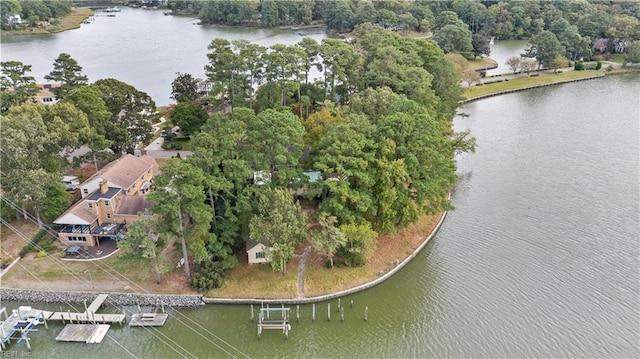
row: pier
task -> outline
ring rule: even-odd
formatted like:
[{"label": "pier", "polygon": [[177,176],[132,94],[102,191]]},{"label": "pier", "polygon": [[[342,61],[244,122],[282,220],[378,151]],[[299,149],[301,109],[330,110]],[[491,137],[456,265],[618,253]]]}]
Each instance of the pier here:
[{"label": "pier", "polygon": [[[271,308],[267,305],[266,307],[261,307],[260,309],[258,325],[258,338],[260,338],[263,329],[269,329],[282,330],[288,340],[288,334],[291,327],[288,321],[289,314],[290,308],[285,308],[284,305],[280,308]],[[270,319],[271,314],[279,314],[278,318]]]},{"label": "pier", "polygon": [[106,334],[111,324],[123,324],[126,318],[125,314],[95,314],[107,298],[108,294],[101,294],[87,307],[85,301],[85,312],[54,312],[37,309],[26,306],[22,306],[14,310],[9,317],[5,308],[0,309],[0,316],[5,315],[6,319],[1,322],[0,331],[2,350],[13,340],[17,340],[18,344],[25,341],[30,350],[28,332],[38,330],[34,328],[43,322],[47,328],[47,321],[58,320],[64,322],[69,322],[55,340],[62,341],[72,341],[90,343],[100,343]]}]

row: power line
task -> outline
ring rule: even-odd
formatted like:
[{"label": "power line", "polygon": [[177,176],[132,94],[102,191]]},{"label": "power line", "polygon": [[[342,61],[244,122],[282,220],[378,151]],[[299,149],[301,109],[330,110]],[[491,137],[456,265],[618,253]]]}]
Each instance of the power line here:
[{"label": "power line", "polygon": [[[146,294],[151,294],[147,290],[125,276],[109,265],[98,260],[91,262],[117,281],[124,282],[136,288]],[[246,358],[250,358],[247,354],[215,334],[200,324],[169,305],[170,308],[174,309],[173,311],[189,322],[194,326],[199,328],[207,334],[223,343],[241,355]],[[199,331],[196,331],[193,327],[174,315],[173,318],[191,330],[211,344],[215,346],[230,356],[236,358],[234,355],[216,343]],[[3,196],[0,196],[6,202],[14,209],[20,213],[26,214],[27,219],[40,226],[35,217],[18,206],[17,204]],[[41,226],[47,233],[57,239],[57,233],[47,226]],[[86,279],[80,276],[80,280],[90,283]],[[72,276],[77,276],[74,271],[70,271]],[[42,249],[37,243],[35,248]],[[3,218],[2,223],[7,223]],[[54,258],[46,257],[55,261]],[[28,242],[31,240],[24,238]],[[62,267],[67,264],[62,263]]]}]

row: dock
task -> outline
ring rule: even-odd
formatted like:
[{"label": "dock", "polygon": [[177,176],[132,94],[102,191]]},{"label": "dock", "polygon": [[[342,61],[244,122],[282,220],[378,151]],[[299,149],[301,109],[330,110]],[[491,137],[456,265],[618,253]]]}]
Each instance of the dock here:
[{"label": "dock", "polygon": [[[87,307],[85,300],[85,311],[81,313],[75,312],[54,312],[37,309],[26,306],[22,306],[14,310],[9,317],[5,307],[0,310],[0,316],[5,315],[6,319],[1,322],[0,330],[1,346],[3,351],[12,340],[17,340],[17,344],[25,341],[30,350],[28,332],[38,330],[34,327],[43,322],[47,328],[47,321],[58,320],[64,323],[69,322],[55,340],[91,343],[100,343],[106,334],[111,324],[123,324],[126,319],[126,314],[95,314],[107,298],[108,294],[101,294]],[[164,324],[165,318],[155,316],[148,322]]]},{"label": "dock", "polygon": [[129,323],[129,327],[140,327],[159,326],[163,326],[168,318],[168,314],[164,313],[133,313]]},{"label": "dock", "polygon": [[111,325],[97,324],[67,324],[55,339],[58,341],[73,342],[96,343],[101,343]]},{"label": "dock", "polygon": [[[259,314],[258,325],[258,338],[260,338],[263,330],[282,330],[285,335],[285,338],[289,339],[288,338],[289,331],[291,330],[291,326],[289,323],[289,316],[290,308],[285,308],[283,304],[281,308],[269,308],[268,303],[266,307],[261,306]],[[278,317],[271,319],[270,317],[272,314]]]}]

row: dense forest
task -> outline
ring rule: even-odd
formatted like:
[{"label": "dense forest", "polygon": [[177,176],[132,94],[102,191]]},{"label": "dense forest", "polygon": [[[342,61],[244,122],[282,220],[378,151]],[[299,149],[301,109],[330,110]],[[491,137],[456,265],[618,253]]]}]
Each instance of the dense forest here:
[{"label": "dense forest", "polygon": [[[44,21],[56,25],[60,18],[70,13],[73,6],[72,0],[0,0],[1,26],[2,30],[14,29],[24,25],[36,26]],[[20,15],[20,22],[11,19],[11,15]]]},{"label": "dense forest", "polygon": [[562,19],[577,28],[577,32],[594,40],[601,37],[615,37],[639,40],[640,32],[637,27],[640,16],[640,3],[636,1],[558,0],[550,1],[529,0],[525,1],[467,0],[434,1],[426,0],[405,1],[397,0],[380,1],[362,0],[351,1],[347,0],[326,1],[322,0],[281,1],[269,0],[233,1],[229,0],[169,0],[167,6],[177,12],[197,13],[204,24],[251,25],[268,27],[306,25],[323,21],[329,29],[339,32],[350,32],[359,24],[369,22],[394,30],[407,30],[427,32],[444,26],[437,19],[441,13],[447,11],[454,12],[473,34],[481,34],[502,39],[527,39],[545,30],[553,31],[553,23]]},{"label": "dense forest", "polygon": [[[524,2],[469,1],[334,1],[168,1],[171,9],[227,16],[210,22],[270,26],[307,23],[322,19],[334,31],[350,31],[349,39],[326,39],[319,43],[306,36],[296,45],[276,44],[268,48],[242,40],[213,39],[208,47],[205,85],[190,74],[178,73],[172,84],[172,96],[176,103],[165,116],[187,134],[192,156],[167,160],[154,182],[156,190],[151,193],[153,219],[129,224],[129,234],[122,244],[124,248],[157,248],[184,235],[186,252],[196,271],[190,283],[201,291],[220,286],[226,271],[236,266],[248,240],[266,242],[273,269],[284,273],[296,247],[309,240],[333,267],[336,256],[342,265],[363,266],[376,246],[378,233],[390,233],[416,222],[420,216],[451,208],[446,194],[456,182],[454,154],[475,149],[471,134],[454,132],[451,125],[462,97],[461,73],[452,59],[462,56],[469,58],[487,54],[487,36],[506,38],[531,37],[527,55],[547,67],[559,57],[589,57],[592,53],[591,38],[602,36],[638,39],[638,5],[634,3],[576,1]],[[30,65],[15,61],[2,62],[0,136],[3,197],[20,204],[46,223],[65,211],[70,199],[59,179],[70,166],[116,157],[151,139],[151,124],[159,119],[152,98],[117,79],[101,79],[89,85],[80,65],[64,52],[57,57],[46,79],[60,85],[53,88],[61,102],[51,105],[33,104],[31,98],[37,89]],[[65,155],[84,145],[90,150],[71,164]],[[433,40],[405,36],[404,30],[433,32]],[[304,200],[315,208],[311,227],[300,203]],[[156,257],[132,251],[135,260],[149,261]],[[320,78],[310,79],[312,68],[321,74]]]}]

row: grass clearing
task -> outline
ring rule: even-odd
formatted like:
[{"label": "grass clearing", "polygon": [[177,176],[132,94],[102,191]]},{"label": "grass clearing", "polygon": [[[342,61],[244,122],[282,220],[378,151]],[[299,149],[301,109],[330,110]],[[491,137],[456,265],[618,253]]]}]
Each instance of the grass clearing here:
[{"label": "grass clearing", "polygon": [[93,12],[90,8],[84,7],[74,7],[70,14],[60,19],[58,25],[48,25],[41,27],[28,27],[24,29],[7,31],[1,31],[1,35],[22,35],[55,33],[78,28],[82,22],[93,14]]},{"label": "grass clearing", "polygon": [[561,73],[542,73],[537,76],[526,77],[526,75],[522,75],[523,77],[500,82],[495,82],[479,86],[477,85],[465,91],[464,94],[465,98],[471,98],[506,91],[531,87],[562,82],[587,78],[597,76],[603,72],[599,70],[587,70],[583,71],[569,71]]}]

